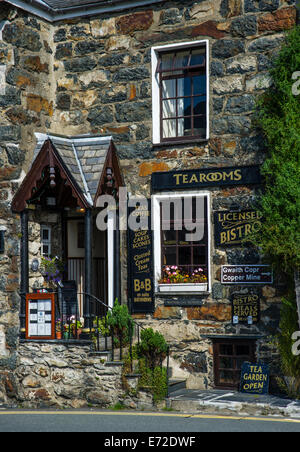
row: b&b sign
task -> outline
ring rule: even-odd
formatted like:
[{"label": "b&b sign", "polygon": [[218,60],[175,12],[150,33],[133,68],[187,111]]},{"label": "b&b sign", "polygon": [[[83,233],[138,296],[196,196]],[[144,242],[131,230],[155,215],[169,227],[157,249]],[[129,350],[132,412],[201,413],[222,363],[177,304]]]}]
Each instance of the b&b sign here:
[{"label": "b&b sign", "polygon": [[244,362],[242,366],[241,373],[240,392],[254,394],[264,394],[268,393],[269,383],[269,366],[266,364],[253,364],[248,362]]}]

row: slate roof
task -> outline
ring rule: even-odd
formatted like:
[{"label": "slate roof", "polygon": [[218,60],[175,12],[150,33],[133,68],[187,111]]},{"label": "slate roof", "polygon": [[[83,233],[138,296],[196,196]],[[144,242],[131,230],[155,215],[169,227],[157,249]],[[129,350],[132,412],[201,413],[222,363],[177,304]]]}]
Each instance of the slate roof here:
[{"label": "slate roof", "polygon": [[36,147],[34,159],[35,159],[42,147],[45,141],[50,139],[62,160],[65,165],[75,180],[88,202],[93,205],[109,148],[112,141],[112,137],[92,136],[93,135],[84,136],[66,137],[58,135],[37,134],[38,143]]},{"label": "slate roof", "polygon": [[13,5],[47,20],[51,22],[57,21],[69,18],[74,18],[113,12],[115,11],[132,10],[132,8],[149,5],[162,2],[167,0],[0,0]]}]

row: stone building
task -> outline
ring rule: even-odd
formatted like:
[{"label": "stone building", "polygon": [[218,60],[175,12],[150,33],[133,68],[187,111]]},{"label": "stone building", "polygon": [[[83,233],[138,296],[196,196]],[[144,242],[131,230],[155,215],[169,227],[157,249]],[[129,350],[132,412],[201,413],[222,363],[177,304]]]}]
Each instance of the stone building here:
[{"label": "stone building", "polygon": [[[67,266],[67,279],[76,281],[78,293],[90,292],[111,306],[116,297],[130,306],[136,321],[163,333],[171,348],[170,361],[174,378],[186,380],[187,388],[236,387],[242,360],[273,362],[273,351],[268,341],[278,326],[280,301],[285,288],[277,277],[273,282],[256,250],[244,242],[246,235],[259,224],[260,217],[255,207],[255,198],[261,186],[259,170],[265,155],[263,139],[252,124],[255,97],[272,84],[268,72],[288,30],[296,24],[296,9],[294,0],[134,0],[130,2],[97,0],[8,0],[1,2],[0,13],[0,351],[0,404],[67,404],[80,407],[86,403],[105,404],[118,399],[121,393],[118,370],[98,364],[88,354],[89,346],[46,340],[25,340],[25,294],[43,286],[43,278],[32,264],[43,256],[61,256]],[[130,279],[132,275],[129,232],[112,233],[99,231],[96,226],[97,197],[102,194],[117,196],[121,186],[131,196],[152,197],[152,218],[159,227],[153,231],[151,255],[153,299],[141,307],[143,296],[141,286],[134,295]],[[176,228],[160,232],[163,220],[159,206],[162,200],[197,200],[202,207],[202,237],[196,242],[187,241]],[[188,276],[183,284],[162,283],[161,271],[168,266],[177,266]],[[200,282],[192,279],[195,270],[205,276]],[[85,300],[79,300],[79,310],[85,315]],[[233,312],[233,303],[239,304],[240,311]]]}]

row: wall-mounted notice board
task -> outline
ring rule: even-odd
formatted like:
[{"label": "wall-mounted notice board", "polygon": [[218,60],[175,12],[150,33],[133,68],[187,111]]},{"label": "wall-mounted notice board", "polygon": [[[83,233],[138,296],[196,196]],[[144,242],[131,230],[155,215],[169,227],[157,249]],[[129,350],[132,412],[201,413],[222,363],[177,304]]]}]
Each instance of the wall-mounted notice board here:
[{"label": "wall-mounted notice board", "polygon": [[26,294],[26,339],[55,339],[55,294],[47,293],[40,293],[36,294]]}]

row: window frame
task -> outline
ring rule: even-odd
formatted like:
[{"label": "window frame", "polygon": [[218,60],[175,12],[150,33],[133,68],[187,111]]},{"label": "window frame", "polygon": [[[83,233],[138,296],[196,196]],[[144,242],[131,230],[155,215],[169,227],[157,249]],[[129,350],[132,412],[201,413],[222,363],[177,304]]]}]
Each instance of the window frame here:
[{"label": "window frame", "polygon": [[[205,39],[205,40],[194,41],[177,44],[173,44],[169,45],[152,47],[151,50],[152,78],[152,113],[153,145],[170,144],[174,144],[195,141],[201,142],[209,140],[210,130],[210,118],[209,105],[210,101],[209,97],[209,69],[210,65],[209,46],[209,40]],[[206,57],[206,137],[204,138],[193,136],[187,136],[163,139],[161,127],[162,120],[161,103],[160,78],[160,74],[157,70],[157,67],[160,53],[183,50],[193,48],[197,48],[200,47],[205,47]]]},{"label": "window frame", "polygon": [[[231,338],[219,338],[213,340],[213,356],[214,378],[214,384],[215,388],[222,389],[239,389],[240,383],[240,370],[237,366],[237,360],[244,356],[244,361],[255,362],[256,344],[256,339],[252,338]],[[227,382],[220,382],[220,374],[223,369],[233,374],[238,374],[239,372],[239,377],[236,381],[231,383]],[[221,358],[231,358],[235,364],[235,368],[224,368],[220,367]],[[250,355],[238,355],[236,352],[237,346],[242,346],[245,345],[249,346]],[[220,349],[221,345],[231,345],[234,351],[232,355],[228,354],[224,354],[220,353]]]},{"label": "window frame", "polygon": [[[182,192],[178,191],[176,192],[165,192],[152,195],[152,219],[153,241],[154,265],[154,280],[155,292],[156,294],[169,293],[177,294],[192,293],[211,293],[211,224],[210,220],[211,216],[211,201],[210,192],[206,191],[197,192],[193,191],[186,191]],[[160,202],[163,200],[169,200],[180,197],[205,197],[207,200],[207,272],[208,282],[201,284],[192,284],[186,283],[179,286],[178,284],[172,284],[164,285],[157,283],[161,277],[162,265],[162,249],[161,226],[161,213]],[[168,290],[164,291],[160,291],[162,286],[167,286]]]},{"label": "window frame", "polygon": [[[51,226],[41,225],[41,256],[44,257],[51,257],[52,247],[52,230]],[[43,237],[43,232],[46,231],[48,232],[48,240],[44,240]],[[48,246],[48,253],[47,256],[44,252],[44,246]]]}]

